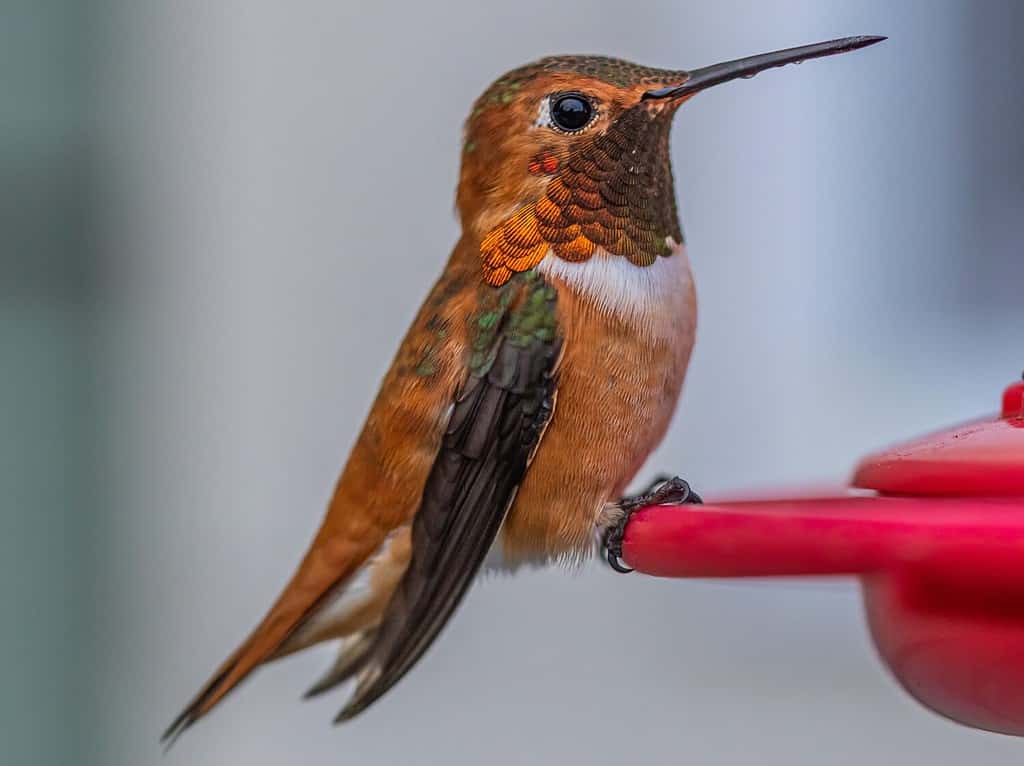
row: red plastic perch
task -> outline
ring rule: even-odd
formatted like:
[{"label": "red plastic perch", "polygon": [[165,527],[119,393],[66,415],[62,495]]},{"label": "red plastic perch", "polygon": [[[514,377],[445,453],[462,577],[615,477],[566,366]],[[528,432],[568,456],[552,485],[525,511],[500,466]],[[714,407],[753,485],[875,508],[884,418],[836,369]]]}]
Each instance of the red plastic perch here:
[{"label": "red plastic perch", "polygon": [[1024,384],[1017,383],[1006,390],[1001,415],[921,439],[872,456],[861,463],[851,483],[862,492],[796,499],[717,501],[700,506],[648,507],[635,514],[626,530],[622,558],[637,571],[664,577],[743,577],[857,575],[863,582],[867,616],[879,653],[903,686],[927,707],[962,723],[1007,734],[1024,735]]}]

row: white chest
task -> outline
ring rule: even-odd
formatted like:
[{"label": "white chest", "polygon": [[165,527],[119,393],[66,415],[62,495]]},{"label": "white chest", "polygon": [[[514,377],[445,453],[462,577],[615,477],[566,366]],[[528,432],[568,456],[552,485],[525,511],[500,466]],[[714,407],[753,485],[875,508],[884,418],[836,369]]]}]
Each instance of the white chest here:
[{"label": "white chest", "polygon": [[614,314],[649,334],[668,336],[694,330],[696,316],[696,301],[691,269],[685,248],[669,240],[674,252],[670,257],[661,257],[649,266],[637,266],[624,257],[612,255],[600,250],[585,262],[568,262],[549,252],[538,266],[538,270],[546,276],[558,279],[608,313]]}]

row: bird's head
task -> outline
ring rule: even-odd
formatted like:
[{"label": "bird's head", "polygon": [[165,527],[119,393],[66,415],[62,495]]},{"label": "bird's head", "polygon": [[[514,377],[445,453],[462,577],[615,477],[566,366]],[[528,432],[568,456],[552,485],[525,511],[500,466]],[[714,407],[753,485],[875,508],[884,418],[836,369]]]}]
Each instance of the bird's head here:
[{"label": "bird's head", "polygon": [[599,251],[626,258],[638,266],[649,265],[682,243],[669,158],[669,134],[672,118],[681,104],[703,89],[773,67],[860,48],[885,38],[853,37],[756,56],[688,71],[648,68],[622,60],[597,56],[554,56],[511,71],[492,84],[476,102],[466,124],[457,202],[464,231],[479,244],[486,282],[500,286],[514,274],[535,267],[549,252],[567,261],[585,261]]}]

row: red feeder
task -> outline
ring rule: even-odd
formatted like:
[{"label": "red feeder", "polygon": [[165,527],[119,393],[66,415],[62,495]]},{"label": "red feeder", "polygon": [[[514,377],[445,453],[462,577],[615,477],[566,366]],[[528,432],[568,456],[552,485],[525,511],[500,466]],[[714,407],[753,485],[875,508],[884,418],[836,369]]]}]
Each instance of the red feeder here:
[{"label": "red feeder", "polygon": [[635,514],[626,529],[622,558],[637,571],[663,577],[735,577],[856,575],[861,578],[869,623],[879,653],[905,689],[927,707],[962,724],[1024,737],[1024,382],[1006,389],[1001,415],[945,431],[867,457],[857,468],[851,485],[858,490],[827,497],[713,502],[699,506],[648,507]]}]

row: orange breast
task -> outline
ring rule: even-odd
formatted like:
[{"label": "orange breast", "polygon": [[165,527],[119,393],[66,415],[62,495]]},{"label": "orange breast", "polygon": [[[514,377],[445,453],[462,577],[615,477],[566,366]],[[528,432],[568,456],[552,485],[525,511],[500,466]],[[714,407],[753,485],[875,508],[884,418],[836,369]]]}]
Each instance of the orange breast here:
[{"label": "orange breast", "polygon": [[694,340],[696,320],[696,299],[683,252],[673,257],[682,259],[678,289],[663,292],[666,298],[648,305],[646,311],[628,318],[603,306],[558,278],[551,278],[559,292],[559,323],[565,335],[557,402],[553,417],[503,529],[503,551],[509,559],[581,558],[592,550],[596,517],[605,503],[617,500],[667,429],[678,400]]}]

